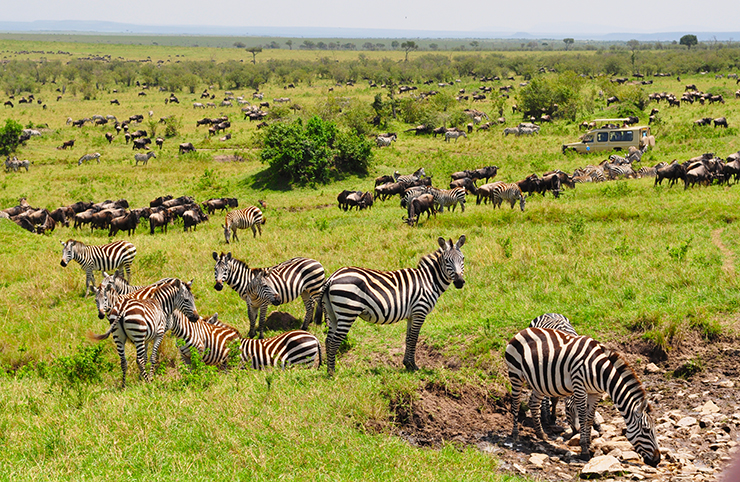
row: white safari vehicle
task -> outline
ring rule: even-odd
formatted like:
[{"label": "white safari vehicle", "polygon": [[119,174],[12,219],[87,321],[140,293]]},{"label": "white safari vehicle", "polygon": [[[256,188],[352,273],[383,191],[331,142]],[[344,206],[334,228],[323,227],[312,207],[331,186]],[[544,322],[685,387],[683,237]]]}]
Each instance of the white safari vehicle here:
[{"label": "white safari vehicle", "polygon": [[645,145],[652,147],[655,143],[655,137],[651,135],[649,126],[629,126],[625,123],[630,119],[624,118],[618,119],[597,119],[593,121],[597,127],[590,130],[581,137],[581,141],[562,145],[562,152],[575,151],[579,153],[628,150],[632,147],[642,150]]}]

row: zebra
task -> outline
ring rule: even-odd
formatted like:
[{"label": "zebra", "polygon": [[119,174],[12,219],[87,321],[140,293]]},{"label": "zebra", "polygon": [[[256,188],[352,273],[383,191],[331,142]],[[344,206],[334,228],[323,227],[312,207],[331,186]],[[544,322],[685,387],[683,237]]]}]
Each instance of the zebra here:
[{"label": "zebra", "polygon": [[412,184],[416,182],[420,179],[425,176],[425,171],[423,167],[422,167],[410,175],[400,175],[399,171],[395,171],[393,174],[393,178],[395,182],[403,183],[408,184]]},{"label": "zebra", "polygon": [[93,160],[97,160],[98,163],[100,163],[100,154],[96,152],[97,153],[91,154],[86,154],[81,157],[78,161],[78,166],[79,166],[84,162],[90,161]]},{"label": "zebra", "polygon": [[[306,311],[301,329],[306,330],[313,316],[316,323],[320,323],[322,315],[322,306],[320,302],[321,292],[325,279],[325,271],[320,262],[313,259],[301,257],[296,257],[269,268],[269,282],[277,293],[282,304],[291,302],[299,296],[302,298]],[[224,282],[233,288],[248,304],[248,310],[252,307],[248,286],[254,277],[257,270],[249,268],[246,262],[232,257],[231,253],[219,254],[212,252],[213,258],[216,262],[214,270],[215,284],[214,288],[218,291],[222,291]],[[259,330],[260,334],[259,338],[263,338],[264,322],[267,303],[263,303],[261,307]],[[250,325],[249,338],[255,337],[255,320],[250,314]]]},{"label": "zebra", "polygon": [[513,209],[516,202],[518,200],[520,204],[520,208],[522,212],[525,210],[526,197],[521,191],[517,184],[513,183],[506,183],[499,181],[494,183],[492,189],[493,208],[500,207],[503,201],[505,200],[509,202],[512,209]]},{"label": "zebra", "polygon": [[414,186],[408,188],[405,190],[401,200],[401,207],[405,208],[410,205],[411,201],[415,198],[423,194],[431,192],[431,186]]},{"label": "zebra", "polygon": [[173,318],[172,334],[186,342],[179,347],[183,361],[189,365],[191,358],[190,350],[194,348],[202,353],[204,363],[210,365],[225,366],[228,360],[230,351],[234,341],[239,343],[240,358],[244,367],[249,366],[256,370],[274,366],[287,367],[302,364],[310,364],[317,360],[320,367],[322,360],[319,340],[311,333],[301,330],[294,330],[266,339],[261,340],[242,338],[236,329],[221,322],[216,314],[207,320],[201,318],[195,323],[188,322],[184,315],[175,310]]},{"label": "zebra", "polygon": [[445,134],[445,142],[449,142],[449,140],[454,138],[456,143],[459,137],[463,137],[467,138],[467,136],[465,132],[461,131],[446,131]]},{"label": "zebra", "polygon": [[[105,339],[112,334],[120,357],[122,373],[122,388],[126,383],[127,363],[125,353],[125,340],[131,340],[136,347],[137,359],[141,377],[146,381],[151,381],[151,369],[156,364],[159,347],[166,331],[170,329],[171,319],[176,309],[181,312],[192,322],[196,322],[199,318],[191,290],[192,282],[185,283],[177,278],[169,282],[160,284],[153,290],[151,297],[144,299],[139,299],[130,295],[120,297],[111,311],[111,316],[115,319],[107,332],[101,335],[90,334],[91,338],[98,341]],[[147,349],[150,341],[153,342],[150,360],[151,366],[149,371],[146,370]]]},{"label": "zebra", "polygon": [[445,207],[454,211],[458,203],[460,204],[463,213],[465,210],[466,188],[462,187],[458,187],[449,190],[435,189],[437,188],[432,189],[431,192],[434,198],[435,205],[438,205],[438,212],[443,212]]},{"label": "zebra", "polygon": [[138,166],[138,163],[141,162],[145,165],[147,164],[149,159],[152,157],[156,158],[155,152],[151,151],[150,151],[145,154],[141,153],[137,153],[134,155],[136,164],[134,165]]},{"label": "zebra", "polygon": [[229,239],[232,234],[235,241],[238,241],[237,230],[251,228],[256,239],[258,229],[261,237],[262,231],[262,226],[265,222],[262,211],[254,205],[244,209],[232,211],[226,214],[225,223],[222,227],[224,229],[224,233],[226,244],[229,244]]},{"label": "zebra", "polygon": [[63,251],[61,266],[66,267],[71,260],[77,261],[86,272],[86,287],[85,298],[89,294],[91,287],[95,287],[95,281],[93,271],[125,270],[126,278],[130,280],[130,267],[136,254],[136,248],[132,243],[125,241],[119,241],[99,246],[88,246],[80,241],[69,239],[66,243],[62,241]]},{"label": "zebra", "polygon": [[110,276],[104,272],[104,279],[97,288],[94,288],[96,306],[98,310],[98,319],[104,319],[107,315],[111,323],[116,320],[110,316],[111,310],[121,296],[129,295],[139,299],[144,299],[149,298],[155,289],[161,284],[174,281],[176,278],[164,278],[150,285],[138,286],[130,285],[121,275],[120,270]]},{"label": "zebra", "polygon": [[630,164],[620,165],[609,163],[604,164],[605,175],[610,179],[617,179],[621,177],[629,178],[634,176],[635,173]]},{"label": "zebra", "polygon": [[[561,314],[553,313],[546,313],[537,317],[531,321],[529,327],[535,328],[559,330],[572,336],[579,336],[571,324],[567,317]],[[556,419],[556,407],[559,399],[556,397],[549,398],[545,397],[542,401],[541,411],[542,421],[550,425],[554,424]],[[574,434],[578,431],[577,415],[575,411],[575,404],[571,397],[567,397],[565,401],[567,417]]]},{"label": "zebra", "polygon": [[661,457],[656,438],[654,424],[645,391],[634,371],[620,354],[611,351],[591,338],[584,336],[575,337],[557,330],[534,328],[527,328],[514,336],[508,343],[505,354],[512,390],[511,412],[513,420],[512,439],[518,439],[518,415],[522,387],[525,381],[533,391],[529,403],[536,435],[542,440],[546,440],[540,421],[540,403],[543,397],[563,397],[572,395],[578,408],[578,417],[580,424],[581,458],[590,459],[590,438],[596,404],[604,393],[608,393],[614,404],[624,418],[627,426],[626,436],[646,463],[654,467],[660,462]]},{"label": "zebra", "polygon": [[397,139],[397,135],[393,134],[390,136],[383,136],[381,135],[376,137],[376,143],[378,147],[387,147],[391,146],[392,141],[396,141]]},{"label": "zebra", "polygon": [[458,290],[464,286],[464,256],[460,249],[464,245],[466,238],[463,234],[455,244],[439,236],[438,241],[440,249],[421,258],[416,269],[403,269],[395,271],[382,271],[353,267],[343,267],[330,276],[325,283],[322,292],[322,301],[329,328],[326,343],[328,375],[333,376],[335,369],[335,358],[339,347],[357,316],[370,323],[388,324],[407,319],[406,348],[403,363],[408,370],[418,370],[415,360],[416,345],[421,327],[440,295],[453,283]]}]

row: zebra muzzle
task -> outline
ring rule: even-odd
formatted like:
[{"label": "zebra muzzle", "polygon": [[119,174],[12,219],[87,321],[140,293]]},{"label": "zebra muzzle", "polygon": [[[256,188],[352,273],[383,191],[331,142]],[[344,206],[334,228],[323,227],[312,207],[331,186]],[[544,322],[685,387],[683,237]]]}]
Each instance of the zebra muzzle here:
[{"label": "zebra muzzle", "polygon": [[103,319],[105,318],[105,314],[101,311],[99,311],[98,316],[98,318],[102,320]]},{"label": "zebra muzzle", "polygon": [[461,289],[464,285],[465,284],[465,280],[462,278],[458,278],[453,281],[454,286],[458,289]]},{"label": "zebra muzzle", "polygon": [[200,319],[200,315],[195,311],[194,311],[189,315],[187,316],[189,321],[193,323],[195,323]]},{"label": "zebra muzzle", "polygon": [[223,284],[219,281],[217,281],[214,286],[214,289],[218,291],[221,291],[223,287]]},{"label": "zebra muzzle", "polygon": [[63,259],[60,263],[60,264],[62,267],[66,267],[67,265],[67,264]]}]

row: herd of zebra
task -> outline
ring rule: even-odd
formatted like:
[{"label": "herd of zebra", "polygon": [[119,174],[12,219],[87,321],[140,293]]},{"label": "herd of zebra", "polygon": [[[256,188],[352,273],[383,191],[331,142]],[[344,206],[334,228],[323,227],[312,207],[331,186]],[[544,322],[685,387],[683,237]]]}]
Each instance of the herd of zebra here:
[{"label": "herd of zebra", "polygon": [[[241,337],[238,330],[219,321],[217,315],[203,317],[198,312],[191,289],[193,283],[174,278],[165,278],[146,286],[129,285],[131,265],[137,252],[133,244],[122,240],[102,246],[87,246],[73,239],[63,244],[62,267],[74,260],[86,271],[86,288],[93,287],[99,318],[108,317],[110,325],[105,334],[90,336],[96,341],[112,336],[121,360],[122,386],[126,383],[127,362],[124,349],[127,339],[134,343],[141,377],[148,382],[164,336],[168,331],[184,342],[179,348],[183,362],[190,363],[194,349],[206,364],[224,366],[231,357],[231,350],[238,350],[242,365],[256,368],[322,364],[321,342],[307,330],[311,321],[320,324],[323,312],[329,327],[325,343],[327,372],[330,377],[335,373],[337,351],[357,317],[370,323],[389,324],[407,320],[403,365],[409,370],[416,370],[416,348],[421,327],[441,296],[451,284],[461,290],[465,284],[463,247],[467,238],[463,235],[457,240],[438,238],[439,249],[422,257],[417,267],[390,271],[345,266],[327,277],[321,263],[314,259],[297,257],[267,268],[252,268],[229,253],[213,253],[215,289],[221,291],[226,283],[247,303],[250,325],[249,338]],[[580,431],[581,458],[590,458],[590,431],[594,421],[595,406],[605,392],[609,395],[627,423],[626,436],[647,463],[654,466],[661,460],[650,407],[640,381],[623,357],[588,337],[578,335],[565,316],[548,313],[533,320],[529,327],[516,334],[507,345],[505,358],[512,387],[512,438],[518,438],[519,401],[524,382],[532,389],[530,404],[536,435],[544,440],[543,422],[552,424],[558,398],[565,398],[566,413],[573,432]],[[263,339],[266,307],[291,302],[299,297],[303,300],[306,312],[301,329]],[[93,271],[105,271],[101,285],[95,286]],[[152,345],[149,372],[146,368],[148,343]],[[256,320],[259,313],[258,338]]]}]

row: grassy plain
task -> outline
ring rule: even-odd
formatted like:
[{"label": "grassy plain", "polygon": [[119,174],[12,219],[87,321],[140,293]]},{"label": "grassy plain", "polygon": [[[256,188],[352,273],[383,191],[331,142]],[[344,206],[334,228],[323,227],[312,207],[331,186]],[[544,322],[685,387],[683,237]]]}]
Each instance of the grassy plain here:
[{"label": "grassy plain", "polygon": [[[440,383],[451,391],[470,384],[488,390],[492,401],[506,393],[502,354],[508,339],[538,314],[557,311],[569,317],[578,331],[605,342],[641,337],[669,351],[691,329],[709,338],[728,332],[740,309],[735,261],[739,256],[738,186],[654,187],[652,179],[617,181],[567,189],[560,198],[529,197],[525,212],[476,204],[469,196],[466,212],[442,213],[412,229],[402,223],[397,199],[378,203],[368,212],[341,212],[336,207],[336,195],[344,189],[372,190],[374,176],[425,167],[437,186],[445,186],[451,172],[494,164],[500,168],[497,180],[513,181],[557,167],[566,171],[603,160],[601,156],[562,156],[559,146],[578,137],[577,123],[556,122],[533,138],[502,137],[500,128],[476,132],[456,143],[402,132],[412,126],[395,123],[387,129],[401,133],[393,147],[376,151],[371,174],[308,188],[265,183],[255,124],[243,120],[238,109],[193,110],[200,96],[177,92],[181,104],[163,104],[167,93],[151,90],[142,98],[137,87],[101,92],[91,101],[68,92],[57,102],[54,85],[36,94],[48,107],[28,103],[0,111],[0,123],[9,117],[25,125],[48,124],[41,138],[32,138],[17,155],[34,161],[29,172],[0,174],[0,207],[5,209],[24,196],[33,206],[53,208],[80,200],[127,199],[132,207],[141,207],[160,194],[191,195],[199,201],[222,196],[237,197],[242,207],[266,200],[264,235],[255,239],[244,232],[240,242],[225,246],[219,214],[190,234],[177,225],[166,234],[151,235],[143,224],[131,239],[138,248],[131,281],[142,284],[169,275],[193,280],[198,309],[245,330],[247,322],[245,305],[232,290],[214,291],[212,252],[228,251],[253,266],[272,265],[296,255],[321,260],[328,274],[345,265],[395,269],[415,266],[421,256],[436,249],[438,236],[456,239],[465,233],[466,286],[443,294],[421,331],[423,347],[457,361],[458,369],[434,368],[406,374],[401,365],[405,325],[373,326],[358,320],[349,333],[349,349],[338,361],[336,378],[328,380],[323,369],[282,372],[188,372],[179,362],[173,340],[167,338],[162,351],[162,372],[151,385],[137,381],[132,359],[128,388],[120,392],[118,358],[111,342],[105,343],[91,381],[69,381],[58,368],[60,359],[81,359],[89,355],[88,331],[102,333],[109,325],[97,319],[93,300],[84,298],[84,274],[76,264],[60,268],[61,242],[71,237],[94,245],[108,242],[107,232],[60,228],[45,237],[31,234],[8,222],[0,222],[0,360],[6,371],[0,378],[0,472],[4,478],[43,480],[174,478],[275,480],[507,480],[490,455],[451,443],[438,450],[415,448],[396,436],[390,401],[414,404],[419,387]],[[739,150],[740,101],[728,97],[724,105],[660,107],[662,122],[653,128],[658,145],[643,158],[643,166],[713,152],[722,157]],[[164,129],[157,119],[174,114],[183,127],[145,167],[134,167],[132,148],[119,136],[109,145],[103,136],[112,126],[74,128],[64,122],[96,114],[145,115],[144,130]],[[213,50],[154,46],[31,43],[0,43],[3,56],[18,50],[70,51],[75,55],[98,52],[135,59],[182,55],[223,61]],[[274,83],[262,87],[267,100],[288,95],[303,106],[302,115],[318,114],[329,100],[351,98],[368,105],[379,91],[362,85],[337,87],[319,80],[287,91]],[[646,92],[681,92],[684,83],[732,89],[735,81],[698,76],[657,80]],[[231,114],[233,139],[222,143],[194,125],[197,117]],[[693,118],[727,116],[730,129],[692,128]],[[101,164],[76,165],[82,153],[101,152]],[[184,156],[176,154],[179,142],[193,142],[199,152]],[[280,308],[300,318],[302,307],[297,302]],[[612,117],[602,100],[592,118]],[[456,88],[474,89],[480,83],[467,77]],[[237,153],[243,162],[223,162],[219,156]],[[76,139],[74,150],[56,150],[67,139]],[[480,108],[495,117],[484,103],[459,106]],[[316,52],[286,52],[306,59]],[[262,52],[256,60],[265,62],[273,52]],[[323,340],[324,326],[310,328]],[[248,99],[251,91],[234,91]]]}]

